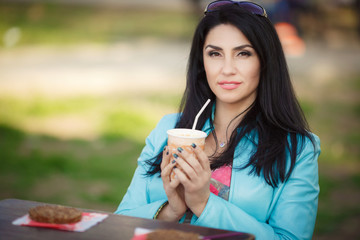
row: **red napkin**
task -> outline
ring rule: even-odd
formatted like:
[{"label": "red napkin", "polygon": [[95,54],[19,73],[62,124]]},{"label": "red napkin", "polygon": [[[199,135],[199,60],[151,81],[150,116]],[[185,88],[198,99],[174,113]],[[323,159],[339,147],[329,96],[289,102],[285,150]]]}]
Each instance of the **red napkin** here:
[{"label": "red napkin", "polygon": [[25,215],[13,221],[12,224],[17,225],[24,226],[41,227],[57,229],[62,230],[79,232],[83,232],[100,222],[104,220],[108,215],[109,214],[97,213],[93,213],[83,212],[81,221],[77,222],[78,223],[66,224],[56,224],[37,222],[30,219],[28,214]]}]

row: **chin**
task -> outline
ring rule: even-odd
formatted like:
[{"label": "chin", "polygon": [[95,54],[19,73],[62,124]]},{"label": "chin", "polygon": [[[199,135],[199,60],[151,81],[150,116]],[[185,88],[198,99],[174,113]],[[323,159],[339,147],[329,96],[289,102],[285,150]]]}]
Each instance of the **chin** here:
[{"label": "chin", "polygon": [[242,102],[241,100],[235,99],[230,99],[224,98],[222,99],[218,98],[217,101],[227,104],[241,104]]},{"label": "chin", "polygon": [[226,96],[228,97],[223,97],[217,98],[217,101],[221,102],[225,104],[234,105],[240,105],[240,106],[244,105],[248,106],[252,104],[255,100],[257,98],[250,97],[252,98],[239,98],[239,96],[233,97],[232,97]]}]

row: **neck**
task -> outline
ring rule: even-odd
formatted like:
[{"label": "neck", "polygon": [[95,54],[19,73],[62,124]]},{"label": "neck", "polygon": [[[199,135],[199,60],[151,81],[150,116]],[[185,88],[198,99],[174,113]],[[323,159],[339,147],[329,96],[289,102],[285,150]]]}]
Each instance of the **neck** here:
[{"label": "neck", "polygon": [[[243,117],[249,110],[252,103],[249,104],[245,106],[238,106],[233,104],[229,104],[218,101],[216,103],[216,109],[214,119],[214,126],[220,131],[226,131],[227,127],[229,132],[232,132],[235,128],[241,121]],[[229,126],[230,122],[232,124]]]}]

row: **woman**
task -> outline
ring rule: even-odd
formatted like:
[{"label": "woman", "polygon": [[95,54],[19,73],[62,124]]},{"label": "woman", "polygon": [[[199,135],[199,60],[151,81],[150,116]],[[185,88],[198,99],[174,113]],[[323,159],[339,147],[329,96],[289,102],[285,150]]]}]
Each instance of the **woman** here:
[{"label": "woman", "polygon": [[[159,123],[146,140],[146,145],[142,152],[131,184],[116,213],[139,217],[161,219],[169,221],[189,222],[195,225],[252,233],[259,239],[311,239],[315,223],[319,190],[317,158],[320,152],[319,139],[308,130],[307,124],[293,91],[284,55],[277,35],[263,8],[251,2],[217,1],[209,4],[206,11],[195,32],[189,59],[186,89],[182,101],[180,114],[167,115]],[[197,127],[208,133],[204,151],[193,145],[194,156],[180,147],[175,155],[169,154],[166,130],[173,128],[191,128],[196,114],[208,98],[213,104],[205,110],[199,119]],[[170,181],[170,174],[173,169],[177,177]],[[182,169],[174,168],[176,162]]]}]

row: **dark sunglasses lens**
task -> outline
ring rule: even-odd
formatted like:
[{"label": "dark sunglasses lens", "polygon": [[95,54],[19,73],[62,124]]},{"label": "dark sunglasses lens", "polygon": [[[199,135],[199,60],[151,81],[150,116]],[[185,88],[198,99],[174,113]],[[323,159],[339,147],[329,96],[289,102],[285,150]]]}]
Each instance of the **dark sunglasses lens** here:
[{"label": "dark sunglasses lens", "polygon": [[260,15],[264,15],[264,11],[263,8],[255,4],[247,2],[238,2],[239,6],[240,6],[254,14]]},{"label": "dark sunglasses lens", "polygon": [[213,11],[214,10],[215,10],[221,6],[229,4],[231,4],[234,2],[230,1],[215,1],[217,2],[213,2],[209,4],[206,11],[209,12]]},{"label": "dark sunglasses lens", "polygon": [[260,6],[256,4],[249,2],[239,2],[233,1],[227,0],[229,1],[223,0],[225,1],[216,1],[209,4],[206,10],[206,12],[210,12],[215,10],[220,7],[224,5],[232,4],[236,4],[250,12],[257,15],[266,16],[266,15],[263,8]]}]

